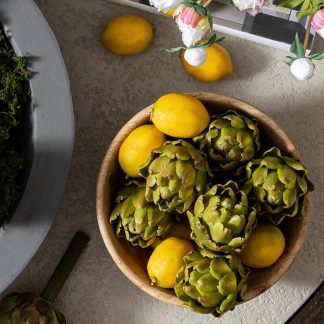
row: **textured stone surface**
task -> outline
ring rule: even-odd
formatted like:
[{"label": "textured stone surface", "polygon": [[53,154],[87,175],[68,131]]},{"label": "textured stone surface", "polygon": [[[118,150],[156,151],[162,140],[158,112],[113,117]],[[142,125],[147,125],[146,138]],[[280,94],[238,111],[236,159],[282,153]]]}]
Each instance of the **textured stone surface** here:
[{"label": "textured stone surface", "polygon": [[[183,71],[176,55],[167,54],[159,49],[180,44],[180,38],[175,25],[169,18],[149,14],[113,4],[105,0],[38,0],[37,2],[53,30],[61,47],[70,77],[76,124],[76,140],[69,180],[60,211],[49,234],[38,252],[22,274],[4,293],[29,290],[40,292],[54,269],[75,231],[81,228],[92,237],[89,245],[60,294],[56,303],[71,324],[140,323],[265,323],[283,323],[292,315],[317,287],[323,277],[323,239],[322,202],[324,182],[324,92],[324,64],[316,64],[316,76],[308,82],[298,82],[290,74],[289,69],[281,62],[287,53],[227,36],[223,44],[232,54],[235,67],[235,72],[232,77],[218,84],[203,84],[193,79]],[[102,158],[115,133],[131,116],[163,94],[172,91],[186,92],[193,91],[205,91],[216,92],[246,100],[274,118],[285,130],[300,150],[317,188],[313,196],[313,211],[311,227],[303,249],[287,274],[274,286],[259,297],[226,314],[222,319],[216,320],[210,316],[196,314],[187,310],[164,304],[146,295],[125,278],[112,261],[101,239],[96,220],[95,201],[96,180]],[[146,52],[139,56],[126,58],[117,57],[107,52],[100,42],[100,34],[107,20],[115,15],[129,12],[138,13],[148,18],[156,27],[154,43]],[[316,47],[323,47],[323,42]]]}]

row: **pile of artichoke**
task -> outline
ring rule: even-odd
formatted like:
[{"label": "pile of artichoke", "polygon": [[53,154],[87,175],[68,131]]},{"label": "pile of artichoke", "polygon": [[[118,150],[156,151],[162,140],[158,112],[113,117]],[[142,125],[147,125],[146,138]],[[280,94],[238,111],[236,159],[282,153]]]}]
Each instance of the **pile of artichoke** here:
[{"label": "pile of artichoke", "polygon": [[184,259],[184,266],[178,271],[175,293],[181,301],[195,311],[220,316],[243,299],[250,270],[243,266],[237,255],[244,245],[257,221],[264,222],[270,221],[277,226],[288,217],[304,216],[304,199],[307,192],[314,189],[307,176],[307,169],[297,160],[283,155],[277,147],[265,151],[260,140],[260,131],[256,121],[230,110],[224,114],[212,117],[208,128],[196,137],[187,139],[168,138],[163,146],[152,151],[150,157],[140,169],[141,178],[126,181],[124,187],[117,195],[116,204],[110,216],[110,222],[115,224],[117,237],[123,237],[132,244],[145,248],[152,246],[168,235],[174,223],[186,216],[191,228],[191,238],[196,244],[197,251],[188,254]]},{"label": "pile of artichoke", "polygon": [[12,293],[4,298],[1,302],[0,309],[0,324],[25,323],[38,323],[61,324],[66,324],[65,316],[55,309],[51,303],[44,299],[32,293]]}]

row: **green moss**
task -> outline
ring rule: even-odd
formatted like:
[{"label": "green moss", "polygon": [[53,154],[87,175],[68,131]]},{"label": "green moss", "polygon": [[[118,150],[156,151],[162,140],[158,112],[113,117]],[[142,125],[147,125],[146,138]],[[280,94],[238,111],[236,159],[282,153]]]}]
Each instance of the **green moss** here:
[{"label": "green moss", "polygon": [[17,182],[19,173],[23,165],[23,160],[18,150],[19,140],[17,135],[23,116],[22,110],[30,98],[30,91],[27,80],[31,76],[26,67],[26,58],[17,56],[11,47],[5,35],[3,30],[0,25],[0,226],[6,218],[10,215],[19,197],[19,186]]}]

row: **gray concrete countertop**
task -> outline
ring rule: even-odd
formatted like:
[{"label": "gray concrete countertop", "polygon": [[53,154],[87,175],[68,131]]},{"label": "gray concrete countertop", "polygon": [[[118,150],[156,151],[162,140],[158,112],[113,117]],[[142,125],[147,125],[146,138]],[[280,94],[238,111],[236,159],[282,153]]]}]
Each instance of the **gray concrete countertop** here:
[{"label": "gray concrete countertop", "polygon": [[[133,9],[113,4],[106,0],[36,0],[57,38],[69,73],[74,106],[76,129],[75,147],[68,183],[60,211],[50,232],[38,252],[21,275],[0,297],[12,291],[41,291],[55,267],[76,230],[81,229],[91,235],[91,241],[57,299],[56,305],[66,316],[68,323],[81,324],[128,323],[132,324],[153,323],[283,323],[295,312],[317,287],[323,278],[324,269],[322,205],[324,181],[324,64],[316,63],[316,75],[310,81],[300,82],[294,79],[282,61],[287,53],[228,36],[222,44],[232,53],[235,69],[233,76],[218,84],[204,84],[191,78],[183,70],[176,55],[167,54],[159,49],[180,44],[180,36],[175,25],[168,18],[137,11]],[[219,320],[207,315],[199,315],[189,311],[164,304],[143,293],[125,278],[113,262],[105,248],[97,226],[95,206],[95,193],[97,176],[102,158],[115,133],[131,116],[163,94],[172,92],[210,91],[232,96],[248,101],[275,119],[284,129],[300,150],[316,187],[313,197],[313,209],[311,227],[303,249],[286,275],[275,285],[259,297],[238,307]],[[156,28],[154,43],[146,52],[139,56],[126,58],[114,56],[106,51],[100,42],[100,34],[107,20],[116,15],[130,12],[135,12],[148,18]],[[323,42],[317,40],[316,49],[323,49]]]}]

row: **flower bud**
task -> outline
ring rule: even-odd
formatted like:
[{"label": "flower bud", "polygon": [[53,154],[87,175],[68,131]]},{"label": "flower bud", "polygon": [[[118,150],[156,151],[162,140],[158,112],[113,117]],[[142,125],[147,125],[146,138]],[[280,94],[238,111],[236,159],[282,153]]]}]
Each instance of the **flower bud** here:
[{"label": "flower bud", "polygon": [[204,48],[200,47],[197,48],[193,48],[185,50],[184,54],[184,58],[190,65],[194,66],[198,66],[202,65],[205,61],[207,57],[207,50]]},{"label": "flower bud", "polygon": [[182,33],[182,40],[185,46],[189,47],[193,45],[204,37],[205,33],[210,30],[210,27],[207,16],[203,16],[197,12],[194,8],[185,6],[186,5],[181,5],[175,10],[174,17],[179,28]]},{"label": "flower bud", "polygon": [[295,60],[292,64],[290,68],[291,72],[297,79],[302,81],[310,79],[314,74],[314,65],[312,61],[310,59],[306,58],[300,58]]}]

